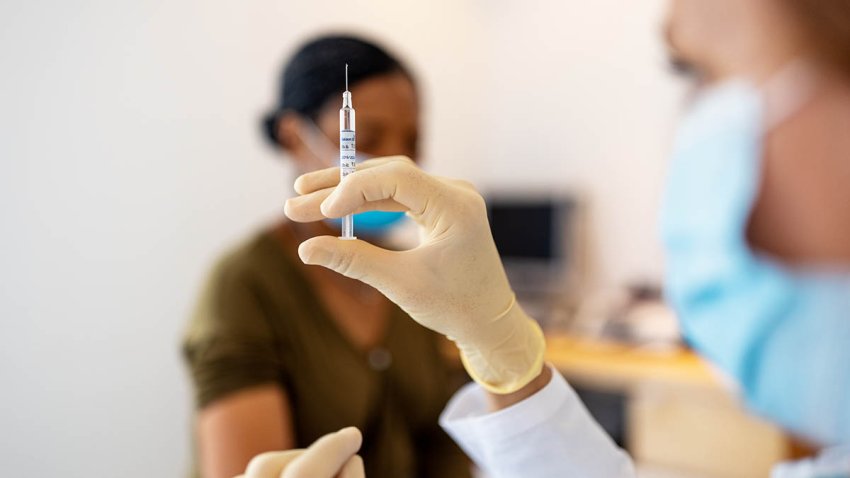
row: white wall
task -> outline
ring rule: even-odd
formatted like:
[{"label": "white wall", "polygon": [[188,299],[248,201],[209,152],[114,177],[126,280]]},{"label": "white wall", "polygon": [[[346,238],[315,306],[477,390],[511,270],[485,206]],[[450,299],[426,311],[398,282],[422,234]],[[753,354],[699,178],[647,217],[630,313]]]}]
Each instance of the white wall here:
[{"label": "white wall", "polygon": [[390,40],[422,76],[428,105],[426,150],[430,168],[442,174],[463,176],[487,188],[524,184],[549,190],[572,186],[588,192],[593,218],[597,286],[660,273],[660,258],[654,232],[654,214],[668,131],[676,106],[677,88],[665,71],[657,33],[662,1],[632,2],[621,0],[570,1],[444,0],[422,2],[371,0],[332,1],[76,1],[47,0],[0,3],[0,408],[0,464],[3,476],[180,476],[189,461],[190,398],[178,351],[180,332],[205,270],[218,252],[276,214],[290,191],[287,171],[260,142],[256,118],[272,100],[273,79],[284,53],[306,34],[333,27],[350,28]]}]

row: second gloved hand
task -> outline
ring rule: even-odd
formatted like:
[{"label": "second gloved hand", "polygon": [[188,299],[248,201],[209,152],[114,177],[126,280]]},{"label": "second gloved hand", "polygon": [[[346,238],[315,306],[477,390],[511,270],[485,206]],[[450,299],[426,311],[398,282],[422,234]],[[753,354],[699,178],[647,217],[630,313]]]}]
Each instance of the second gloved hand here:
[{"label": "second gloved hand", "polygon": [[545,345],[539,326],[525,314],[516,302],[491,235],[483,198],[469,183],[427,175],[407,158],[393,157],[366,161],[339,185],[339,169],[332,168],[303,175],[296,181],[295,188],[300,195],[286,202],[286,215],[293,220],[301,222],[316,221],[370,210],[405,211],[421,228],[421,242],[418,247],[405,251],[389,251],[362,241],[348,241],[326,236],[309,239],[300,246],[299,254],[305,263],[320,265],[373,286],[408,313],[417,322],[454,340],[460,349],[465,366],[475,380],[494,393],[511,393],[525,386],[541,372]]},{"label": "second gloved hand", "polygon": [[363,460],[356,454],[362,443],[362,434],[355,428],[351,427],[324,436],[312,444],[309,448],[263,453],[253,458],[246,469],[245,473],[235,478],[365,478]]}]

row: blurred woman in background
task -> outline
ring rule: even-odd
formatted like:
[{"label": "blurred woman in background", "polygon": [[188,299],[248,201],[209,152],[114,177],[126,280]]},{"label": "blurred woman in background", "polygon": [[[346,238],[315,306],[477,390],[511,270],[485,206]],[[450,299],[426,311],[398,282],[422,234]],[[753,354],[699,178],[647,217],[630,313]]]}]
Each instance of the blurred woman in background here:
[{"label": "blurred woman in background", "polygon": [[[297,256],[298,244],[315,235],[339,235],[338,225],[330,221],[302,224],[281,220],[224,256],[212,271],[191,322],[184,344],[184,353],[193,378],[198,409],[196,430],[198,471],[206,478],[232,477],[243,470],[251,457],[263,451],[304,447],[327,432],[354,425],[364,431],[363,458],[370,477],[461,477],[469,475],[467,459],[438,426],[438,416],[452,391],[447,384],[448,370],[438,351],[439,336],[415,323],[374,288],[319,267],[305,266]],[[395,58],[376,45],[354,37],[328,36],[304,44],[282,69],[279,104],[264,121],[264,130],[271,143],[285,152],[299,173],[330,167],[338,161],[338,115],[344,83],[345,64],[349,64],[349,82],[358,116],[358,151],[373,156],[402,154],[416,159],[419,129],[419,107],[416,84],[409,71]],[[379,243],[391,226],[404,217],[402,213],[372,212],[356,218],[356,233]]]}]

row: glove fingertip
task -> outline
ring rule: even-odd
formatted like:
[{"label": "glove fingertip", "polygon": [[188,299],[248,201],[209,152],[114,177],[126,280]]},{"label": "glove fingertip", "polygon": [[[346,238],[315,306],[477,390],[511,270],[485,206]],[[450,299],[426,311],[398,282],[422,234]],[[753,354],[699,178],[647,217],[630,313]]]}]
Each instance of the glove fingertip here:
[{"label": "glove fingertip", "polygon": [[354,447],[355,450],[358,450],[362,444],[362,434],[358,428],[352,426],[340,430],[336,433],[341,436]]},{"label": "glove fingertip", "polygon": [[329,257],[329,251],[323,247],[319,238],[311,238],[299,245],[298,250],[298,254],[303,263],[310,265],[326,265]]}]

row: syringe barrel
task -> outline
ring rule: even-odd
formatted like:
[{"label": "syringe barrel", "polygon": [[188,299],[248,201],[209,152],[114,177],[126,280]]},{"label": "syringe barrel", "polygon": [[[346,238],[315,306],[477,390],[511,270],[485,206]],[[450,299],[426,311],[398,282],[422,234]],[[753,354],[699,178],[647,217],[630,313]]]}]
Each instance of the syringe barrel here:
[{"label": "syringe barrel", "polygon": [[[340,181],[356,170],[356,152],[355,111],[351,104],[351,93],[346,91],[343,95],[343,106],[340,110],[339,114],[340,122]],[[353,224],[353,217],[349,215],[342,218],[342,226],[341,237],[347,239],[354,239]]]}]

